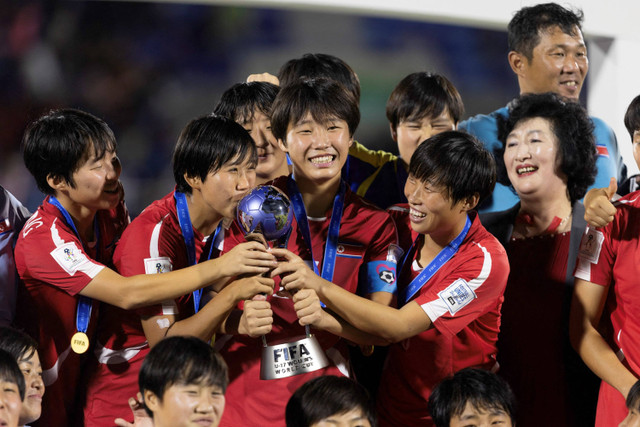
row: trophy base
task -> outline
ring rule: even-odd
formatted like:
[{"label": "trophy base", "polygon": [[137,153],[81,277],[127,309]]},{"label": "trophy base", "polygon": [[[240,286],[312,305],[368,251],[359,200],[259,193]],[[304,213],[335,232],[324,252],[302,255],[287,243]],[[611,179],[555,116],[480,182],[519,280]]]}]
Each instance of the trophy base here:
[{"label": "trophy base", "polygon": [[260,379],[265,380],[284,378],[311,372],[321,369],[329,365],[329,362],[317,339],[313,335],[309,335],[302,339],[287,343],[265,346],[262,350],[262,356],[260,374]]}]

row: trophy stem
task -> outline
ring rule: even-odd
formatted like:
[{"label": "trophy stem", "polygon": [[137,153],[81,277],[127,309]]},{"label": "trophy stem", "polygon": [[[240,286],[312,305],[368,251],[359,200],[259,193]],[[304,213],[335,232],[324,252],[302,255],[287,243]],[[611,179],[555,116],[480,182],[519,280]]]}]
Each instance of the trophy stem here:
[{"label": "trophy stem", "polygon": [[268,346],[267,342],[266,337],[267,336],[263,335],[261,336],[262,340],[263,347],[265,347],[266,348]]}]

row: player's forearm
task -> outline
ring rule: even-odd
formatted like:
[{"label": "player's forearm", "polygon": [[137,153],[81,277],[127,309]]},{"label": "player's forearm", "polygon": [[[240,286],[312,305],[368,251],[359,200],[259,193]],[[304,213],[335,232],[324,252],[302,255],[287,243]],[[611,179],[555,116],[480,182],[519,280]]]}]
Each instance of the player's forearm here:
[{"label": "player's forearm", "polygon": [[314,328],[321,329],[346,339],[354,343],[362,345],[372,345],[385,346],[391,343],[376,335],[365,332],[353,326],[337,315],[326,309],[322,319],[317,325],[314,325]]},{"label": "player's forearm", "polygon": [[243,311],[239,309],[235,309],[228,313],[227,317],[220,323],[218,331],[223,334],[234,335],[240,334],[239,329],[240,320],[242,316]]}]

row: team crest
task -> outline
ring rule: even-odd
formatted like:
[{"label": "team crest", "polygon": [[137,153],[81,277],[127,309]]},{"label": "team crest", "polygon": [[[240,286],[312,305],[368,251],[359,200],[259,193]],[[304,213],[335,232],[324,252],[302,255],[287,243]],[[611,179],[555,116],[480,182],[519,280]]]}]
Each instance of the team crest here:
[{"label": "team crest", "polygon": [[159,274],[166,273],[172,271],[172,264],[170,258],[166,257],[158,257],[156,258],[148,258],[144,259],[145,271],[146,274]]},{"label": "team crest", "polygon": [[69,275],[73,276],[82,264],[88,261],[85,255],[77,247],[74,242],[69,242],[58,247],[49,253],[54,259]]}]

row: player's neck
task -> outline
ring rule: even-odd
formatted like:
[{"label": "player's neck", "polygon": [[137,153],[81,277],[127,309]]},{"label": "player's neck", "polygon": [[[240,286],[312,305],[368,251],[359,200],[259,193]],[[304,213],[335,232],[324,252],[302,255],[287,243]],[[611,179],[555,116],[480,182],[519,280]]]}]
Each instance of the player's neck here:
[{"label": "player's neck", "polygon": [[191,194],[187,194],[186,196],[190,219],[193,227],[204,236],[208,236],[215,230],[219,223],[223,218],[223,216],[217,212],[213,212],[211,208],[205,204],[198,190],[194,190]]},{"label": "player's neck", "polygon": [[419,253],[418,262],[423,269],[427,265],[452,241],[461,233],[465,226],[466,222],[466,216],[464,222],[460,222],[449,229],[424,235],[423,243]]},{"label": "player's neck", "polygon": [[97,211],[75,202],[64,194],[60,193],[55,195],[55,197],[70,215],[79,234],[81,239],[86,242],[91,242],[95,239],[93,222]]},{"label": "player's neck", "polygon": [[339,173],[336,177],[321,183],[309,180],[303,177],[296,177],[296,183],[303,199],[307,215],[311,217],[324,217],[329,209],[332,207],[335,196],[339,189],[341,177]]},{"label": "player's neck", "polygon": [[261,176],[256,176],[256,185],[265,184],[276,179],[281,176],[288,176],[291,172],[289,166],[285,161],[277,170],[267,176],[259,177]]}]

